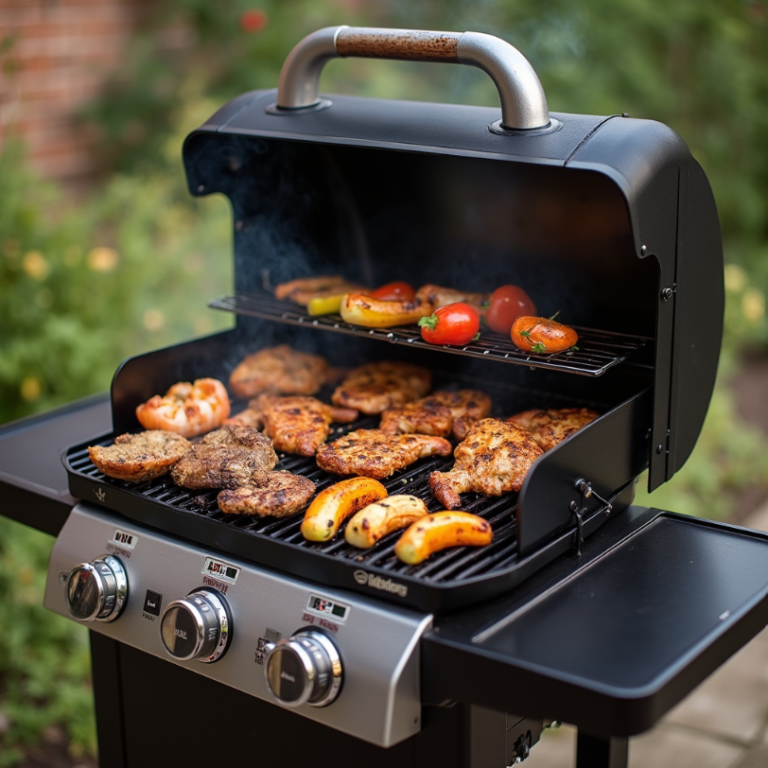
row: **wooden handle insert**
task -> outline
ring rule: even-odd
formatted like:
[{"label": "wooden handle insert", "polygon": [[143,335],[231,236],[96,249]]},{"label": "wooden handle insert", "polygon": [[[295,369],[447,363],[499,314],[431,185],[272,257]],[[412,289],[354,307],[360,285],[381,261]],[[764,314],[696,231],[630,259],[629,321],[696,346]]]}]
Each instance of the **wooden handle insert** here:
[{"label": "wooden handle insert", "polygon": [[461,33],[392,29],[360,28],[348,27],[341,30],[336,39],[336,50],[340,56],[435,62],[448,62],[459,63],[457,51]]}]

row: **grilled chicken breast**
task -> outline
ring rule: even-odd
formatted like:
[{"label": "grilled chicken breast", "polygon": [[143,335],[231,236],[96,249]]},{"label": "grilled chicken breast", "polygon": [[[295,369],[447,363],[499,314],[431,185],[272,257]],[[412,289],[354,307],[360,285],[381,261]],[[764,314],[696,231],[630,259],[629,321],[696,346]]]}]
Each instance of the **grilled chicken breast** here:
[{"label": "grilled chicken breast", "polygon": [[265,435],[252,428],[235,425],[228,425],[205,436],[203,440],[186,453],[172,469],[171,474],[173,481],[180,486],[196,489],[207,488],[222,488],[233,489],[247,484],[262,471],[270,470],[277,464],[277,458],[270,439]]},{"label": "grilled chicken breast", "polygon": [[499,496],[505,493],[519,490],[531,465],[543,452],[529,434],[517,425],[486,417],[473,425],[466,437],[456,448],[454,454],[456,461],[453,468],[448,473],[434,472],[430,474],[430,483],[434,496],[448,509],[457,509],[462,505],[459,494],[472,491],[489,496]]},{"label": "grilled chicken breast", "polygon": [[91,461],[102,473],[110,477],[135,483],[145,482],[168,473],[181,457],[193,446],[187,439],[176,433],[162,430],[149,430],[136,434],[124,434],[116,437],[113,446],[89,446],[88,451]]},{"label": "grilled chicken breast", "polygon": [[463,439],[474,422],[485,417],[490,413],[491,401],[489,396],[479,390],[460,390],[458,391],[438,391],[424,398],[393,408],[388,409],[383,413],[380,428],[387,433],[418,433],[445,437],[452,433],[457,440]]},{"label": "grilled chicken breast", "polygon": [[396,471],[409,465],[421,458],[433,455],[447,456],[451,453],[452,444],[443,438],[416,434],[391,435],[377,429],[370,430],[355,430],[333,442],[324,445],[317,451],[317,464],[325,471],[340,475],[359,475],[379,479],[387,478]]},{"label": "grilled chicken breast", "polygon": [[562,409],[537,409],[525,411],[508,418],[506,421],[527,430],[534,440],[545,452],[580,429],[585,425],[598,417],[599,413],[587,408],[564,408]]},{"label": "grilled chicken breast", "polygon": [[416,301],[431,304],[434,310],[447,305],[458,302],[463,302],[478,307],[490,300],[491,293],[473,293],[431,284],[427,284],[420,287],[416,293]]},{"label": "grilled chicken breast", "polygon": [[331,398],[335,405],[356,409],[366,414],[379,414],[389,408],[403,404],[425,395],[430,390],[432,375],[426,368],[396,361],[381,361],[364,365],[352,371],[336,389]]},{"label": "grilled chicken breast", "polygon": [[316,489],[314,482],[303,476],[282,470],[278,471],[260,471],[253,474],[248,485],[230,490],[222,490],[216,498],[220,509],[227,514],[238,514],[283,517],[297,512],[303,508],[314,494]]},{"label": "grilled chicken breast", "polygon": [[348,293],[365,293],[368,289],[358,284],[353,283],[338,275],[301,278],[280,284],[274,289],[275,297],[280,300],[288,300],[305,307],[312,298],[318,298],[341,295]]},{"label": "grilled chicken breast", "polygon": [[325,404],[313,397],[280,397],[269,395],[263,395],[249,403],[248,411],[261,421],[265,434],[272,439],[276,450],[305,456],[313,456],[330,434],[330,423],[349,423],[358,418],[358,410],[335,407]]},{"label": "grilled chicken breast", "polygon": [[323,357],[295,350],[288,345],[281,345],[263,349],[244,358],[233,371],[229,380],[229,387],[234,394],[241,398],[250,398],[263,393],[283,395],[311,395],[318,391],[325,382],[329,369],[328,363]]}]

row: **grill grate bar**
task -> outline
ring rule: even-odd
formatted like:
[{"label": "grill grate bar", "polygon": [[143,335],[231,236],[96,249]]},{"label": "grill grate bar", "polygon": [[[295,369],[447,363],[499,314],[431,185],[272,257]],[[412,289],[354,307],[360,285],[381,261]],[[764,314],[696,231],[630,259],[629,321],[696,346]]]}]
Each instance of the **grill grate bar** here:
[{"label": "grill grate bar", "polygon": [[[576,328],[579,335],[578,349],[550,355],[531,355],[518,348],[506,336],[485,330],[479,340],[463,347],[443,346],[442,350],[450,353],[538,368],[551,369],[589,376],[599,376],[646,345],[648,338],[587,328]],[[312,317],[303,308],[291,303],[276,300],[271,294],[264,292],[260,294],[225,297],[210,302],[210,307],[289,324],[306,326],[426,349],[435,348],[422,340],[417,326],[401,326],[385,329],[368,329],[348,324],[338,315]]]}]

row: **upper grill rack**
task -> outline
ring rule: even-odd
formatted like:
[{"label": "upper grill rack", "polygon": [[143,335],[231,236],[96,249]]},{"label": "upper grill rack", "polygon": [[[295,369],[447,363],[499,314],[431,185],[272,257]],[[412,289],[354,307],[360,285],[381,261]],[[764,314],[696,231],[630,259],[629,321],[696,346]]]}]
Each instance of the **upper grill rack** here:
[{"label": "upper grill rack", "polygon": [[[578,349],[550,355],[531,355],[518,348],[510,339],[501,334],[485,330],[478,341],[459,347],[448,345],[439,348],[444,351],[455,354],[539,368],[551,369],[593,377],[599,376],[645,346],[649,338],[573,326],[579,334]],[[308,314],[305,309],[295,304],[275,299],[270,293],[261,292],[256,294],[228,296],[208,302],[211,307],[244,315],[295,325],[307,326],[400,344],[434,350],[435,346],[423,341],[417,326],[402,326],[380,329],[370,329],[348,324],[338,314],[315,317]]]}]

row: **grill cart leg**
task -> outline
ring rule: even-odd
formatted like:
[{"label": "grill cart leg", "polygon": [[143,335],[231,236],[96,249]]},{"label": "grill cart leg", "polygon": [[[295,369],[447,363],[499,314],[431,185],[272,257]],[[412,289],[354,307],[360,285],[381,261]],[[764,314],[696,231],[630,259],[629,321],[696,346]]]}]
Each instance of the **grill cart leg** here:
[{"label": "grill cart leg", "polygon": [[576,768],[628,768],[628,739],[610,737],[606,738],[592,736],[579,731],[577,737],[577,745]]}]

